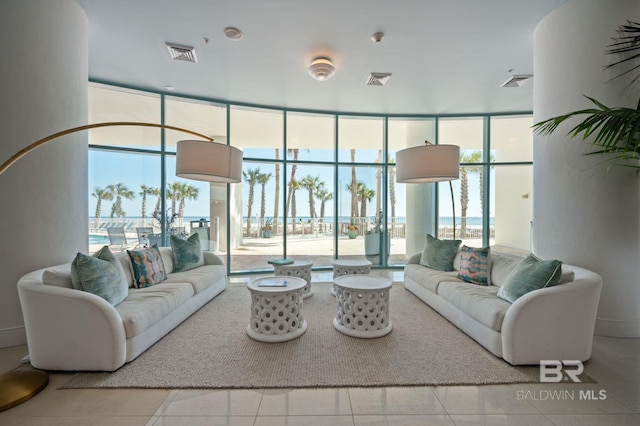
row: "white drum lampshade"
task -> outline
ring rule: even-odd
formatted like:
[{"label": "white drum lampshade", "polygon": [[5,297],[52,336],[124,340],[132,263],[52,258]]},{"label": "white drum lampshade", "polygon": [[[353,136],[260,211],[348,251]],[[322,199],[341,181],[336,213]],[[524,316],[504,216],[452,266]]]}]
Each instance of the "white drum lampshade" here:
[{"label": "white drum lampshade", "polygon": [[241,181],[242,177],[242,163],[243,155],[240,149],[224,144],[214,142],[198,140],[182,140],[177,143],[176,160],[176,175],[181,178],[222,183],[237,183]]},{"label": "white drum lampshade", "polygon": [[459,165],[460,147],[455,145],[437,145],[427,144],[427,145],[412,147],[396,152],[396,182],[401,183],[413,183],[438,182],[455,180],[459,178]]}]

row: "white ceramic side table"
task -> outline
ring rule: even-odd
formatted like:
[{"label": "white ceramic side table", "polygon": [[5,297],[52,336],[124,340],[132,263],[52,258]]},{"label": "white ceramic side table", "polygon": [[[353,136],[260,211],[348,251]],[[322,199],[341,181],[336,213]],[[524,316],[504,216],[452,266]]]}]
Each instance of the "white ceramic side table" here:
[{"label": "white ceramic side table", "polygon": [[391,332],[392,326],[389,316],[389,291],[392,284],[391,280],[382,277],[367,275],[345,275],[334,279],[336,294],[337,307],[333,325],[339,332],[353,337],[364,338],[375,338],[384,336]]},{"label": "white ceramic side table", "polygon": [[[332,262],[333,270],[333,277],[334,279],[340,276],[346,275],[357,274],[369,274],[371,268],[372,262],[367,260],[349,259],[339,260],[341,259],[337,259]],[[335,296],[336,294],[335,286],[332,286],[331,291],[330,289],[331,294]]]},{"label": "white ceramic side table", "polygon": [[[304,333],[307,328],[307,323],[303,316],[303,302],[302,291],[306,284],[304,279],[286,276],[260,278],[250,281],[247,286],[251,294],[251,318],[246,333],[253,339],[264,342],[281,342],[295,339]],[[266,282],[287,281],[287,287],[260,286]]]},{"label": "white ceramic side table", "polygon": [[313,295],[313,291],[311,287],[311,274],[313,262],[296,260],[292,263],[284,265],[273,265],[274,269],[274,274],[277,276],[285,276],[296,277],[304,279],[307,283],[304,289],[303,298],[307,298]]}]

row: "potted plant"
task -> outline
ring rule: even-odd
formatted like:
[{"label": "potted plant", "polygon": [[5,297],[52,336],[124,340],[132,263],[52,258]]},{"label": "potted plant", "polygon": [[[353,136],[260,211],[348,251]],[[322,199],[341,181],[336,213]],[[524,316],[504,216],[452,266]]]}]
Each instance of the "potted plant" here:
[{"label": "potted plant", "polygon": [[[536,123],[533,127],[535,132],[543,136],[553,133],[562,122],[577,116],[586,115],[585,119],[570,130],[568,134],[572,137],[580,136],[584,139],[594,135],[591,143],[599,149],[588,154],[609,154],[608,160],[614,165],[636,168],[640,168],[640,100],[636,109],[620,107],[608,107],[590,96],[584,96],[596,106],[592,108],[571,112]],[[607,54],[618,54],[624,56],[604,68],[627,66],[616,77],[628,76],[632,77],[627,89],[636,83],[640,82],[640,65],[636,62],[640,55],[640,23],[629,21],[625,24],[618,27],[618,37],[613,38],[614,42],[608,46]]]},{"label": "potted plant", "polygon": [[261,227],[262,237],[265,238],[271,238],[272,226],[272,219],[266,219],[263,226]]},{"label": "potted plant", "polygon": [[[365,234],[365,256],[374,263],[380,263],[379,258],[383,240],[382,225],[383,214],[381,210],[378,215],[373,218],[373,223],[370,229]],[[391,235],[387,230],[387,249],[386,253],[388,259],[390,250],[390,241]]]},{"label": "potted plant", "polygon": [[351,223],[348,227],[347,234],[349,238],[350,239],[354,239],[357,237],[358,233],[358,226],[353,223]]}]

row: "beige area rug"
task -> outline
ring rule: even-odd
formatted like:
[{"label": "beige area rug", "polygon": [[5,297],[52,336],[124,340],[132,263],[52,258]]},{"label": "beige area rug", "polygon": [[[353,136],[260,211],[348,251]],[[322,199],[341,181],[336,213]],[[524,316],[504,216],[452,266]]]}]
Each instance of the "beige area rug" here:
[{"label": "beige area rug", "polygon": [[335,298],[329,294],[330,283],[313,283],[314,295],[304,301],[303,312],[309,326],[305,334],[292,341],[281,343],[263,343],[252,340],[246,333],[250,310],[250,292],[242,285],[232,285],[140,356],[113,373],[76,373],[62,388],[277,388],[448,385],[464,385],[539,382],[539,367],[514,367],[490,353],[409,292],[400,284],[394,284],[390,292],[390,316],[394,331],[384,337],[373,339],[360,339],[346,336],[335,330],[332,324],[335,308]]}]

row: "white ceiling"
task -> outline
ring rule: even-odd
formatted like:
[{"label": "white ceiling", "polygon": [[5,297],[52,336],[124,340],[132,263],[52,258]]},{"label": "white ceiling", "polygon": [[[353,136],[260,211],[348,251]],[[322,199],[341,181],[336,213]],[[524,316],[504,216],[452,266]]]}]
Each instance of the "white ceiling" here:
[{"label": "white ceiling", "polygon": [[[89,17],[89,71],[91,79],[162,91],[168,84],[176,88],[175,93],[260,105],[330,111],[396,114],[444,114],[528,111],[533,109],[533,81],[519,88],[501,88],[513,68],[513,74],[531,74],[533,70],[533,32],[538,21],[566,0],[398,0],[385,2],[377,0],[134,0],[77,0]],[[336,67],[336,74],[326,82],[316,81],[308,75],[307,68],[313,57],[330,56]],[[198,63],[171,60],[164,42],[195,46]],[[364,86],[370,72],[389,72],[393,74],[386,87]],[[222,33],[225,26],[238,26],[245,35],[241,41],[228,41]],[[387,36],[377,45],[369,37],[379,30]]]}]

